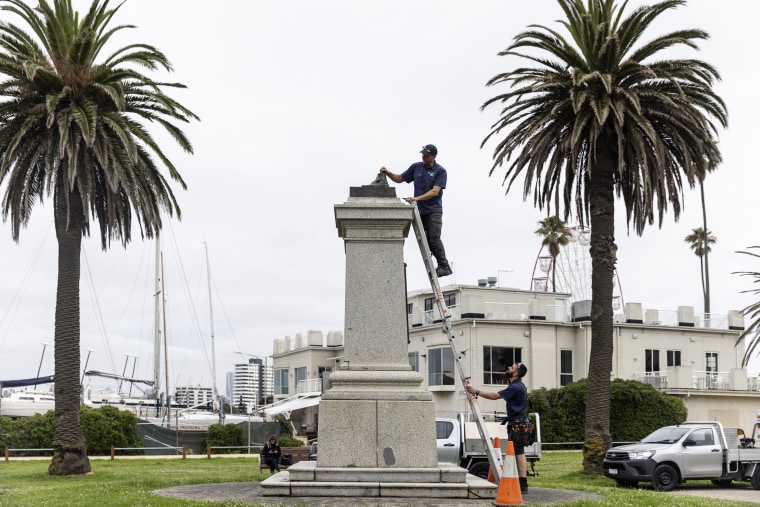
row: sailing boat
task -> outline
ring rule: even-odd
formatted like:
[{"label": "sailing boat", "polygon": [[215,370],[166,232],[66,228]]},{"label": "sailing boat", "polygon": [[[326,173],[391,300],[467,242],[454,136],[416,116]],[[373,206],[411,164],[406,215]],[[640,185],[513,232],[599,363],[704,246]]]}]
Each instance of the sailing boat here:
[{"label": "sailing boat", "polygon": [[[228,414],[224,414],[224,401],[217,391],[216,382],[216,369],[213,318],[213,310],[210,269],[207,244],[204,243],[206,261],[211,337],[212,361],[212,374],[213,410],[209,411],[206,404],[181,409],[175,408],[172,413],[168,404],[161,417],[149,417],[141,418],[141,422],[173,430],[185,431],[206,432],[211,424],[235,424],[244,422],[263,421],[263,418]],[[166,392],[169,393],[168,372],[168,363],[165,362],[166,380]],[[158,369],[161,361],[155,361],[155,373],[156,385],[158,385]],[[166,360],[166,336],[164,342],[164,356]],[[160,339],[160,333],[156,333],[157,343]],[[161,347],[156,345],[157,357]],[[165,331],[166,326],[164,318],[163,323]],[[158,318],[158,309],[155,314]]]},{"label": "sailing boat", "polygon": [[[84,375],[108,378],[119,381],[119,392],[102,394],[92,395],[89,385],[84,387],[84,402],[95,406],[110,405],[122,410],[132,411],[138,418],[156,415],[161,412],[162,404],[159,394],[160,348],[161,339],[159,326],[161,322],[161,307],[159,297],[163,292],[162,283],[161,254],[160,237],[156,234],[154,304],[154,380],[141,380],[133,378],[137,357],[127,355],[122,376],[93,370],[84,372]],[[140,389],[144,395],[136,397],[131,397],[131,389],[128,397],[121,392],[121,386],[126,380],[131,386],[142,384],[149,386],[150,390]],[[127,368],[130,356],[133,360],[133,377],[126,377]]]},{"label": "sailing boat", "polygon": [[[35,388],[40,384],[52,383],[55,377],[51,376],[41,377],[28,379],[0,381],[0,417],[18,418],[19,417],[29,417],[36,414],[43,414],[50,410],[54,410],[55,406],[55,400],[52,390],[46,391]],[[35,386],[34,390],[18,389],[18,388],[28,386]]]}]

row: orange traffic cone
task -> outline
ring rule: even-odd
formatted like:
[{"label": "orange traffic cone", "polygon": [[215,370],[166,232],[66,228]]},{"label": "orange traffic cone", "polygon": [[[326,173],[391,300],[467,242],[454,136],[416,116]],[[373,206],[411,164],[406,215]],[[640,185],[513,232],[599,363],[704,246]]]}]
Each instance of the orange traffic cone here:
[{"label": "orange traffic cone", "polygon": [[492,505],[499,507],[500,506],[522,505],[523,504],[518,475],[513,442],[509,441],[501,478],[498,489],[496,498]]},{"label": "orange traffic cone", "polygon": [[[497,453],[501,453],[500,442],[499,438],[497,435],[493,440],[493,446],[495,450]],[[496,482],[494,474],[492,467],[489,466],[488,481],[495,484]],[[503,467],[502,465],[502,469],[503,471]]]}]

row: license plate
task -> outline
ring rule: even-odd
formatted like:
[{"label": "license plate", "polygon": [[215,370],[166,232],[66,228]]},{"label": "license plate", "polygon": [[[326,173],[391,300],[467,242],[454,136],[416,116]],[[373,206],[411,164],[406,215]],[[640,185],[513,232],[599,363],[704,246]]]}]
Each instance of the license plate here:
[{"label": "license plate", "polygon": [[616,475],[618,472],[618,470],[616,469],[608,469],[607,472],[610,475]]}]

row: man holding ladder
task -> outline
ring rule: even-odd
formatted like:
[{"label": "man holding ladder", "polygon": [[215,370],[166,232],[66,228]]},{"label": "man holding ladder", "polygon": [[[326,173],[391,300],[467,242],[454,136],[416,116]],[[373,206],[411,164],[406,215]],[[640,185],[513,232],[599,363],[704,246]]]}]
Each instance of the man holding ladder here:
[{"label": "man holding ladder", "polygon": [[[506,401],[508,428],[510,435],[510,440],[512,440],[511,434],[513,425],[523,423],[528,420],[526,413],[527,402],[528,398],[527,387],[523,384],[522,379],[527,373],[527,367],[519,361],[507,367],[506,372],[509,383],[508,387],[498,392],[488,392],[475,389],[471,384],[466,387],[469,394],[491,400],[503,399]],[[527,461],[523,446],[514,445],[514,450],[521,492],[525,494],[528,490],[527,473]]]}]

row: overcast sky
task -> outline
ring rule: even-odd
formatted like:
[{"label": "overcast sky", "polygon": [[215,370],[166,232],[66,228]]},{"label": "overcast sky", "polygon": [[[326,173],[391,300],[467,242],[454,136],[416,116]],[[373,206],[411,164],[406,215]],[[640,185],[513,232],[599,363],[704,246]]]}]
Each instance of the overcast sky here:
[{"label": "overcast sky", "polygon": [[[157,129],[153,129],[188,184],[187,192],[174,187],[183,213],[181,221],[167,220],[162,236],[170,385],[211,384],[211,329],[204,244],[208,246],[212,284],[217,386],[224,391],[224,373],[249,355],[270,356],[273,340],[313,330],[330,331],[343,329],[345,256],[335,225],[333,205],[345,202],[351,187],[370,183],[383,165],[398,173],[419,159],[420,146],[431,142],[439,147],[438,162],[447,169],[443,239],[456,274],[445,283],[476,284],[478,279],[495,275],[500,286],[528,289],[541,240],[533,233],[544,214],[522,200],[520,188],[506,196],[500,171],[489,177],[493,144],[479,149],[499,111],[478,109],[485,100],[505,90],[484,87],[490,77],[524,63],[496,55],[532,22],[556,28],[562,13],[554,0],[510,1],[243,1],[127,0],[113,22],[138,25],[113,42],[112,49],[136,41],[153,44],[171,59],[176,72],[155,77],[185,83],[189,89],[169,93],[200,116],[202,121],[185,127],[196,153],[184,154]],[[723,315],[751,304],[752,280],[732,273],[760,268],[755,260],[735,252],[760,243],[756,197],[759,179],[753,148],[757,142],[758,102],[750,80],[759,4],[749,0],[690,0],[686,6],[664,14],[645,39],[673,30],[698,27],[710,32],[699,53],[687,53],[716,65],[724,80],[715,87],[728,104],[729,128],[719,134],[725,163],[705,180],[709,228],[719,238],[710,257],[712,312]],[[103,253],[98,237],[85,239],[81,287],[83,365],[91,348],[88,369],[122,373],[127,355],[138,356],[134,376],[152,379],[154,243],[141,240],[137,229],[126,250],[117,244]],[[51,206],[46,203],[35,210],[31,225],[14,244],[8,224],[0,224],[0,253],[3,267],[0,291],[0,380],[53,373],[53,336],[57,250]],[[627,233],[622,202],[617,203],[618,268],[623,300],[670,313],[685,305],[703,313],[699,261],[683,238],[702,224],[699,191],[686,189],[684,213],[677,224],[669,212],[662,229],[650,226],[641,237]],[[415,241],[406,242],[409,290],[426,288],[427,282]],[[411,185],[397,185],[399,197],[411,195]],[[75,7],[84,12],[90,1],[74,0]],[[749,372],[760,369],[757,359]],[[631,0],[629,8],[645,3]]]}]

